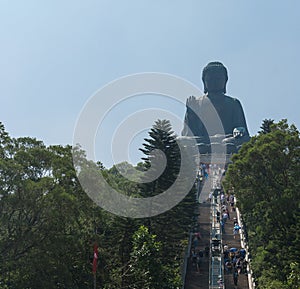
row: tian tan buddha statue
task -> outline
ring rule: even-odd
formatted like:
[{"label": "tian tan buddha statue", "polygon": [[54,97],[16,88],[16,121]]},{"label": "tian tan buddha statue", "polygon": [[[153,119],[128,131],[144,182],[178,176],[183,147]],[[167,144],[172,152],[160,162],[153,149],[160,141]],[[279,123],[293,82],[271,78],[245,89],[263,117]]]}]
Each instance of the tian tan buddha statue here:
[{"label": "tian tan buddha statue", "polygon": [[228,75],[226,67],[221,62],[211,62],[203,69],[202,80],[204,84],[204,95],[197,98],[191,95],[187,100],[186,107],[187,107],[182,135],[186,137],[196,137],[198,143],[208,145],[213,143],[221,143],[227,147],[227,152],[236,152],[243,143],[249,140],[249,134],[242,106],[239,100],[226,95],[226,84],[228,80]]}]

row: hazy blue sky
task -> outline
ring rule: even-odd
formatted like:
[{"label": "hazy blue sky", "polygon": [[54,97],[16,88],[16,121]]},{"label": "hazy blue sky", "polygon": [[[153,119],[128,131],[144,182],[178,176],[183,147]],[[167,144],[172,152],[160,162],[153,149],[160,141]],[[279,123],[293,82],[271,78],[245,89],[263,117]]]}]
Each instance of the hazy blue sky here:
[{"label": "hazy blue sky", "polygon": [[[250,1],[210,0],[202,1],[152,0],[120,1],[87,0],[9,1],[1,0],[0,5],[0,29],[1,33],[0,60],[1,120],[12,137],[27,136],[36,137],[48,144],[71,144],[75,123],[85,103],[94,92],[109,82],[129,74],[144,72],[162,72],[176,75],[193,83],[202,89],[201,74],[203,68],[208,62],[216,60],[223,62],[229,72],[227,94],[238,98],[243,105],[250,133],[256,134],[264,118],[279,119],[286,118],[300,128],[299,100],[300,92],[300,57],[299,18],[300,2],[296,0],[292,1]],[[115,119],[122,114],[123,119],[137,110],[149,106],[166,107],[165,100],[149,95],[147,101],[136,101],[144,104],[140,107],[132,102],[119,107],[111,115],[111,119]],[[137,151],[141,140],[137,137],[132,143],[130,153],[132,162],[137,162],[139,155]],[[112,165],[107,149],[106,153],[99,152],[99,158],[107,167]],[[185,112],[184,106],[173,108],[182,120]],[[116,123],[107,121],[104,131],[113,130]],[[108,137],[105,132],[98,135],[98,142]],[[180,134],[180,128],[175,128],[176,132]]]}]

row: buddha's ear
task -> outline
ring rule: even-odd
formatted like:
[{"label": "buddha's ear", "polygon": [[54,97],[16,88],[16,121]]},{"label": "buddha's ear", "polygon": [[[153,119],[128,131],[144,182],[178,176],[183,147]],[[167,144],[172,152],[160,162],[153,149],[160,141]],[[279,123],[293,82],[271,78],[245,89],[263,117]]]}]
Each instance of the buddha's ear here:
[{"label": "buddha's ear", "polygon": [[228,79],[228,78],[227,76],[225,82],[224,86],[223,93],[226,94],[226,87]]}]

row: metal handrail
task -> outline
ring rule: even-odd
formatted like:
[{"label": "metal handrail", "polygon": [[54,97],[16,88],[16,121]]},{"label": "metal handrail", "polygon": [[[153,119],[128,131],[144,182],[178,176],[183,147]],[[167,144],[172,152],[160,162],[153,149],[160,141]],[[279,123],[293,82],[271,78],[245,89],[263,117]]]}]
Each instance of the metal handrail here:
[{"label": "metal handrail", "polygon": [[242,247],[246,249],[246,257],[247,265],[248,279],[249,289],[255,289],[256,287],[256,285],[253,276],[253,272],[250,266],[249,251],[249,247],[247,243],[246,239],[244,235],[244,229],[242,217],[240,212],[238,208],[236,208],[237,218],[238,222],[242,225],[242,230],[240,230],[240,238]]},{"label": "metal handrail", "polygon": [[[210,245],[210,249],[211,257],[209,271],[209,289],[224,289],[224,270],[223,266],[222,245],[222,231],[220,227],[220,223],[217,220],[217,209],[221,210],[220,209],[219,195],[217,198],[213,197],[211,201],[211,224]],[[219,282],[220,279],[222,279],[222,286]]]}]

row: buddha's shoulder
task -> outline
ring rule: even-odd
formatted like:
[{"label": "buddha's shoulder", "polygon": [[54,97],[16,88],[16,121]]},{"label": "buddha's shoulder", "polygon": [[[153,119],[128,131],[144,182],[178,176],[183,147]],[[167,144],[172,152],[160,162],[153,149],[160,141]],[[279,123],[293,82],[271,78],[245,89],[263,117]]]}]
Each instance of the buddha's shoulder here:
[{"label": "buddha's shoulder", "polygon": [[237,98],[231,96],[225,95],[224,96],[226,101],[229,102],[237,104],[241,103],[240,102]]}]

